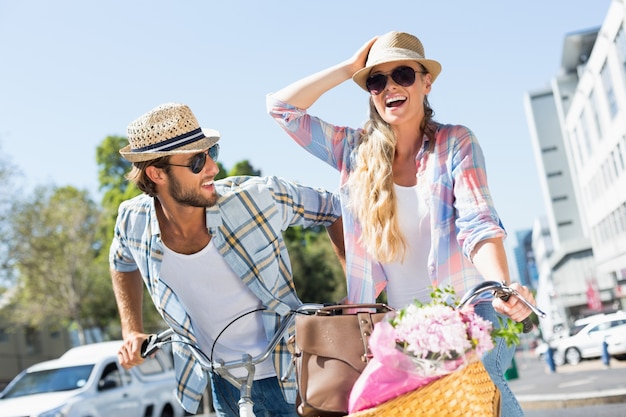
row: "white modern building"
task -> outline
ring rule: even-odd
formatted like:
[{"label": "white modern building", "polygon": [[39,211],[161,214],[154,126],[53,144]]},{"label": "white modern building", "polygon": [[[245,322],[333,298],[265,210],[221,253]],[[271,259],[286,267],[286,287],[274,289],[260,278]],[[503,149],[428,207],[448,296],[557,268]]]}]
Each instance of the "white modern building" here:
[{"label": "white modern building", "polygon": [[[546,249],[544,243],[532,248],[537,259],[545,259],[543,266],[538,263],[539,279],[537,299],[549,300],[552,317],[549,325],[542,327],[548,338],[553,328],[559,328],[561,318],[566,328],[576,318],[601,311],[609,311],[626,307],[626,180],[626,0],[613,0],[601,27],[570,33],[565,36],[561,72],[553,78],[549,86],[526,93],[525,107],[547,213],[546,224],[551,239],[551,253],[537,253]],[[541,234],[545,229],[539,226],[534,228]],[[533,242],[542,240],[533,236]]]}]

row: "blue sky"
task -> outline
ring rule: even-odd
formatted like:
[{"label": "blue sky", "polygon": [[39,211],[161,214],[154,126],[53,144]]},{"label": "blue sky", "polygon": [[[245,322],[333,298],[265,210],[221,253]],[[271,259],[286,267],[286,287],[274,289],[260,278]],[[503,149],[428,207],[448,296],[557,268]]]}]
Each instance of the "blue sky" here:
[{"label": "blue sky", "polygon": [[[95,149],[107,135],[125,135],[127,123],[160,103],[175,101],[189,104],[203,126],[219,130],[222,134],[220,158],[227,168],[246,158],[265,175],[276,175],[336,191],[339,177],[336,171],[305,153],[278,128],[265,112],[265,95],[295,80],[347,58],[369,38],[393,30],[412,32],[423,41],[427,57],[438,60],[444,67],[429,96],[437,121],[464,124],[474,130],[486,153],[488,173],[494,201],[514,243],[516,230],[531,228],[534,219],[545,212],[523,106],[523,93],[546,86],[559,71],[565,34],[601,26],[612,0],[438,1],[401,0],[390,3],[369,0],[263,1],[200,1],[126,0],[88,1],[0,0],[0,153],[21,171],[26,190],[36,185],[69,185],[88,190],[99,201]],[[330,92],[312,107],[311,112],[339,125],[361,126],[367,116],[367,94],[350,81]]]}]

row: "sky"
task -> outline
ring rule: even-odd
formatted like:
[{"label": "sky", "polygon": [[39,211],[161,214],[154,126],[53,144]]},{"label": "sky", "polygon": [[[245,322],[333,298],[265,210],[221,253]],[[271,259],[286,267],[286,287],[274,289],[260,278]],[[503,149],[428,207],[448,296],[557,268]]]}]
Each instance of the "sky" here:
[{"label": "sky", "polygon": [[[14,165],[24,193],[36,186],[72,186],[87,190],[99,201],[96,147],[109,135],[125,136],[127,123],[160,104],[171,101],[189,104],[201,125],[221,132],[220,160],[227,169],[246,159],[264,175],[275,175],[336,191],[339,183],[339,172],[300,149],[266,113],[265,96],[298,79],[349,58],[366,40],[392,30],[407,31],[419,37],[424,44],[426,57],[440,61],[443,69],[428,97],[438,122],[467,125],[477,136],[485,154],[490,187],[497,210],[509,232],[508,247],[514,246],[516,231],[532,228],[535,218],[545,213],[524,107],[524,93],[546,87],[559,72],[565,35],[599,27],[605,18],[612,0],[530,0],[518,1],[412,0],[382,1],[324,0],[304,1],[118,0],[96,1],[74,0],[0,0],[0,158]],[[362,126],[368,115],[367,94],[350,80],[324,95],[309,111],[336,125]]]}]

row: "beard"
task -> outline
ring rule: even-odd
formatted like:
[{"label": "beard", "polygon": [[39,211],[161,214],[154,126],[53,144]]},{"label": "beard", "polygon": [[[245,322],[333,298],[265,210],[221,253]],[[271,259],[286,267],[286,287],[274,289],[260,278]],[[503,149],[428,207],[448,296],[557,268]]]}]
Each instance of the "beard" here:
[{"label": "beard", "polygon": [[196,189],[186,188],[181,185],[173,175],[169,175],[169,180],[168,191],[173,199],[180,205],[195,207],[211,207],[216,204],[218,197],[217,193],[215,193],[209,197],[204,196],[198,191]]}]

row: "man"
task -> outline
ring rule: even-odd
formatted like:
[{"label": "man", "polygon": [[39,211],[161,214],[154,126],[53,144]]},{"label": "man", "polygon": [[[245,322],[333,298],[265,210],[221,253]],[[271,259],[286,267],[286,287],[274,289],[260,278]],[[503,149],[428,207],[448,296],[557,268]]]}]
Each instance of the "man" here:
[{"label": "man", "polygon": [[[120,204],[110,255],[112,281],[121,321],[124,344],[118,355],[122,366],[128,368],[141,363],[140,347],[148,335],[144,333],[141,313],[143,280],[156,307],[168,325],[178,334],[190,339],[208,355],[228,361],[241,358],[242,353],[255,355],[261,352],[276,329],[277,318],[301,304],[294,287],[288,255],[281,232],[291,225],[326,226],[335,249],[340,253],[343,240],[339,200],[334,194],[272,177],[235,177],[213,181],[219,170],[215,161],[218,155],[220,134],[214,130],[201,128],[187,105],[169,103],[156,107],[128,125],[128,144],[119,153],[134,165],[127,177],[145,193]],[[295,384],[293,380],[283,383],[278,380],[287,368],[290,359],[283,341],[276,349],[274,361],[269,360],[257,366],[252,394],[257,415],[295,416]],[[174,353],[179,398],[186,411],[195,412],[207,383],[207,376],[185,345],[174,343]],[[238,416],[239,390],[217,375],[211,374],[214,405],[219,416]],[[222,335],[222,330],[235,320]]]}]

